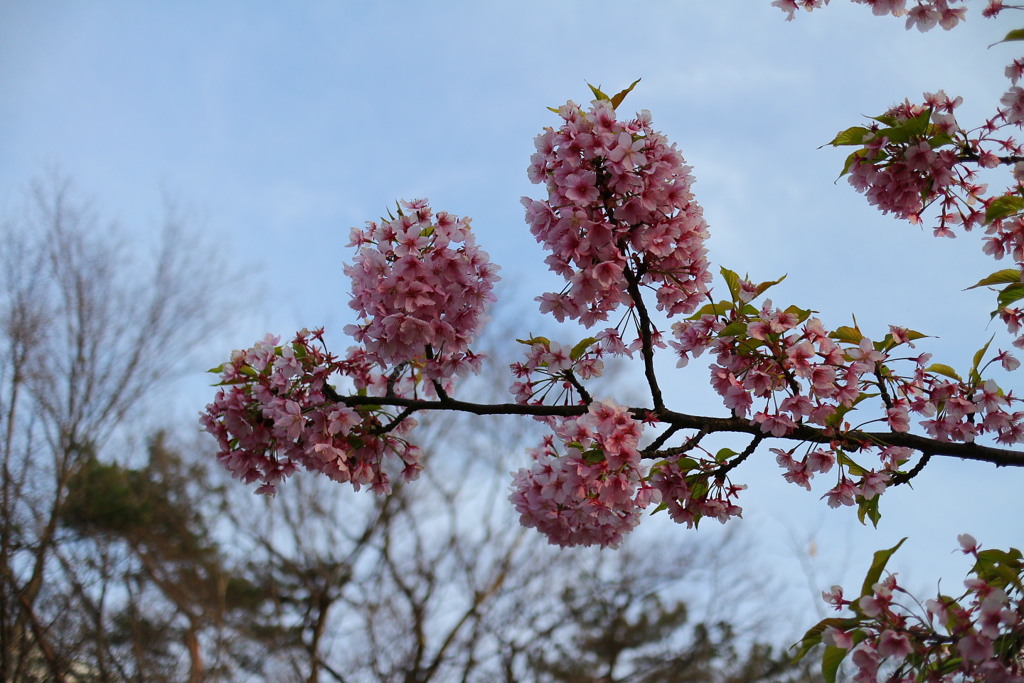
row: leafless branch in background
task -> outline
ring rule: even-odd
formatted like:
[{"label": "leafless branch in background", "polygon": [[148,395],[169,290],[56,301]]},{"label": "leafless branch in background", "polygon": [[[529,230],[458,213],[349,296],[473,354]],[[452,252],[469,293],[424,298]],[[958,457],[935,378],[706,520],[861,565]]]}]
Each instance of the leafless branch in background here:
[{"label": "leafless branch in background", "polygon": [[78,677],[76,660],[86,647],[79,635],[86,627],[66,610],[84,579],[71,575],[81,568],[54,551],[64,541],[59,522],[70,479],[84,462],[99,456],[113,434],[140,415],[140,406],[156,396],[184,359],[224,317],[225,275],[206,254],[200,253],[197,240],[174,207],[168,207],[158,236],[141,244],[104,219],[63,176],[55,175],[33,185],[23,214],[5,219],[0,242],[0,345],[4,360],[0,366],[0,429],[2,433],[0,510],[0,680],[63,679]]}]

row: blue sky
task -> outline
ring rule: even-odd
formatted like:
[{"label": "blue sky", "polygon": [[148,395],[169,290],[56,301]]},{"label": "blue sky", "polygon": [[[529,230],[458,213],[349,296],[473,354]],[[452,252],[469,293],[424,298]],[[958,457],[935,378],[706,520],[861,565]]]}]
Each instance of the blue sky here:
[{"label": "blue sky", "polygon": [[[515,2],[187,2],[165,3],[0,0],[0,206],[15,207],[27,182],[56,166],[142,242],[160,219],[162,192],[176,197],[194,214],[221,257],[253,273],[251,303],[202,359],[204,368],[270,330],[287,336],[300,326],[340,328],[350,320],[342,270],[349,227],[379,217],[398,198],[430,197],[433,207],[472,217],[479,241],[498,263],[527,325],[540,325],[530,298],[558,285],[522,220],[521,195],[541,195],[525,174],[534,135],[557,120],[545,107],[589,99],[588,81],[614,92],[640,77],[642,81],[621,107],[631,112],[645,107],[694,168],[695,189],[711,228],[712,261],[763,280],[789,274],[773,299],[819,310],[827,324],[844,324],[853,313],[868,332],[896,323],[941,336],[927,345],[951,365],[963,366],[992,333],[987,324],[989,294],[961,290],[995,268],[971,236],[939,242],[926,231],[884,218],[837,178],[844,152],[818,148],[837,132],[901,99],[940,89],[965,98],[961,123],[978,123],[1008,87],[1002,69],[1016,54],[1012,45],[985,48],[1013,26],[1014,16],[990,22],[975,16],[954,32],[906,33],[901,22],[841,1],[789,23],[767,0],[618,2],[561,0]],[[909,489],[886,495],[880,530],[859,527],[851,511],[830,511],[812,495],[783,482],[767,451],[737,476],[748,483],[745,524],[765,543],[765,554],[798,591],[807,585],[793,556],[813,540],[819,581],[858,584],[872,550],[912,537],[893,563],[909,566],[909,577],[928,587],[942,572],[956,586],[955,535],[968,530],[989,546],[1021,544],[1021,473],[953,462],[936,463]],[[674,375],[672,359],[664,359],[664,383],[676,409],[723,415],[700,363]]]}]

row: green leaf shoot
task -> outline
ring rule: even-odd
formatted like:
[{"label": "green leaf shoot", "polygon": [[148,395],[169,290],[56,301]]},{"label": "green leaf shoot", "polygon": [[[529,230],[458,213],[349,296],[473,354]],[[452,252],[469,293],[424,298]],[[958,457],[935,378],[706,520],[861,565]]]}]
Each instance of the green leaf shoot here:
[{"label": "green leaf shoot", "polygon": [[1016,195],[1004,195],[993,200],[986,209],[985,218],[986,224],[1020,213],[1024,210],[1024,197]]},{"label": "green leaf shoot", "polygon": [[902,545],[908,539],[904,536],[896,545],[889,549],[876,551],[873,556],[873,560],[866,575],[862,588],[861,596],[873,595],[873,588],[874,584],[878,583],[886,564],[891,557]]},{"label": "green leaf shoot", "polygon": [[1012,284],[1021,282],[1021,270],[1014,268],[998,270],[997,271],[982,279],[977,283],[965,289],[971,289],[1000,284]]},{"label": "green leaf shoot", "polygon": [[613,109],[617,109],[618,106],[640,81],[641,79],[637,78],[633,83],[623,90],[611,97],[611,102]]},{"label": "green leaf shoot", "polygon": [[828,645],[825,650],[822,657],[822,675],[826,683],[835,683],[839,667],[845,657],[849,654],[848,650],[834,646]]},{"label": "green leaf shoot", "polygon": [[949,365],[936,363],[938,364],[933,364],[925,368],[926,371],[945,376],[958,381],[963,381],[959,374],[951,367]]},{"label": "green leaf shoot", "polygon": [[856,145],[862,145],[869,140],[873,133],[870,129],[862,126],[854,126],[838,133],[833,140],[827,143],[833,146]]},{"label": "green leaf shoot", "polygon": [[572,361],[576,361],[583,356],[589,346],[598,341],[598,339],[594,337],[587,337],[576,344],[570,351],[570,358]]}]

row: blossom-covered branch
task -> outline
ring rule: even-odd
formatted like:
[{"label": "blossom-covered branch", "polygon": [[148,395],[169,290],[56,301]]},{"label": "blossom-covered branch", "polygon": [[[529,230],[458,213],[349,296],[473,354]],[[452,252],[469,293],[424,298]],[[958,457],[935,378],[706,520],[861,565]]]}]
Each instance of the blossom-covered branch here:
[{"label": "blossom-covered branch", "polygon": [[[421,469],[414,434],[417,414],[436,411],[529,416],[551,429],[513,480],[510,498],[525,526],[536,528],[556,544],[617,546],[649,507],[693,528],[708,517],[724,522],[743,513],[738,501],[745,486],[732,480],[766,443],[786,480],[809,491],[825,479],[821,497],[830,507],[855,506],[861,521],[879,522],[879,498],[888,488],[920,476],[935,456],[1024,468],[1024,414],[1019,397],[998,384],[992,370],[1013,371],[1021,364],[1010,351],[983,342],[968,367],[959,370],[917,349],[927,335],[894,324],[881,334],[852,325],[828,326],[816,312],[765,297],[782,279],[760,282],[719,267],[723,285],[715,292],[706,246],[709,230],[692,189],[694,178],[679,149],[654,128],[649,111],[622,118],[617,110],[636,83],[611,97],[595,87],[586,107],[571,101],[555,110],[560,122],[538,134],[527,174],[547,195],[522,199],[530,231],[549,254],[544,262],[566,282],[562,290],[537,296],[541,312],[592,330],[582,340],[524,336],[524,357],[511,365],[513,403],[479,404],[457,399],[457,378],[475,372],[485,359],[471,350],[492,299],[497,268],[475,242],[469,220],[431,209],[426,199],[400,203],[395,214],[352,231],[351,304],[361,321],[346,328],[356,343],[341,358],[327,351],[322,330],[299,332],[289,343],[271,335],[219,367],[220,389],[201,421],[218,440],[220,461],[236,476],[268,494],[299,468],[386,494],[395,475],[414,480]],[[917,224],[932,219],[937,237],[984,229],[984,253],[1016,262],[975,284],[998,289],[996,312],[1024,349],[1024,229],[1024,148],[1014,137],[1024,123],[1023,58],[1005,70],[1012,84],[991,117],[979,126],[964,129],[954,116],[961,98],[926,93],[920,104],[907,101],[838,134],[831,145],[853,147],[842,172],[881,211]],[[887,555],[870,570],[871,586],[855,604],[833,593],[835,605],[854,608],[855,618],[827,621],[804,640],[807,646],[827,641],[826,666],[849,651],[863,681],[875,681],[882,661],[930,680],[951,680],[946,674],[1018,676],[1022,641],[1019,600],[1020,554],[999,556],[1017,579],[994,578],[985,562],[996,556],[965,547],[978,558],[978,579],[959,600],[942,598],[926,617],[912,617],[892,608],[896,579],[878,580]],[[729,414],[707,417],[675,411],[665,401],[655,359],[670,353],[680,370],[707,353],[712,386]],[[907,17],[908,28],[953,27],[967,12],[956,0],[856,0],[880,13]],[[640,360],[651,405],[627,407],[596,390],[607,359]],[[708,434],[739,434],[736,449],[705,447]],[[775,0],[784,11],[820,8],[829,0]],[[987,176],[1003,168],[1012,171],[1007,189],[990,193]],[[982,14],[993,16],[1013,6],[991,0]],[[1005,40],[1024,40],[1021,30]]]},{"label": "blossom-covered branch", "polygon": [[[763,296],[780,281],[757,283],[721,268],[727,296],[714,298],[705,246],[708,230],[691,190],[692,177],[678,150],[652,128],[649,112],[620,121],[616,109],[628,90],[611,98],[595,88],[596,98],[587,110],[571,102],[558,110],[563,123],[540,134],[529,175],[548,189],[546,200],[523,199],[532,232],[551,253],[547,262],[567,280],[563,291],[539,296],[542,310],[593,327],[618,314],[617,325],[565,345],[541,336],[525,338],[526,358],[512,365],[514,403],[483,405],[457,400],[454,380],[483,362],[469,347],[482,321],[496,269],[474,243],[467,220],[432,211],[424,200],[402,204],[397,215],[352,232],[358,257],[345,271],[353,278],[352,306],[365,320],[348,328],[358,343],[340,360],[324,349],[322,331],[300,333],[289,345],[272,337],[220,367],[223,388],[203,420],[221,444],[221,460],[241,479],[260,482],[267,493],[297,468],[319,471],[337,480],[388,491],[392,461],[411,479],[418,473],[418,454],[410,439],[416,413],[441,410],[531,416],[545,421],[554,433],[533,455],[533,467],[518,474],[512,498],[527,524],[548,532],[556,543],[615,544],[650,503],[667,508],[678,521],[694,526],[707,515],[723,521],[742,512],[737,499],[744,486],[730,480],[766,437],[796,445],[771,449],[787,480],[810,491],[814,477],[834,473],[834,483],[822,496],[831,506],[856,505],[862,518],[878,519],[878,497],[890,484],[910,480],[930,456],[948,456],[1024,467],[1022,452],[976,442],[986,436],[1008,447],[1024,441],[1024,412],[1014,410],[1019,400],[985,375],[992,364],[1011,370],[1019,363],[1006,351],[990,354],[986,343],[964,375],[912,349],[925,335],[893,325],[881,339],[872,340],[855,325],[829,329],[806,308],[777,306]],[[653,361],[658,352],[673,352],[680,368],[706,352],[713,356],[710,381],[732,416],[696,416],[670,410],[664,403]],[[642,358],[653,405],[628,408],[596,396],[587,386],[602,373],[607,357]],[[690,430],[702,435],[730,432],[756,437],[740,450],[707,451]],[[657,448],[641,448],[640,436],[646,427],[663,429]],[[659,330],[653,311],[672,322],[670,336]],[[621,495],[608,495],[603,487],[614,480]],[[909,433],[915,416],[926,434]],[[562,518],[561,527],[540,520]]]},{"label": "blossom-covered branch", "polygon": [[889,549],[876,552],[859,596],[848,599],[839,585],[821,595],[836,611],[850,610],[851,616],[826,618],[809,630],[799,645],[798,659],[815,646],[824,643],[823,673],[827,682],[835,682],[838,667],[849,656],[856,671],[856,681],[875,682],[882,676],[893,683],[976,681],[1015,683],[1024,680],[1024,662],[1020,659],[1024,630],[1024,592],[1022,554],[1020,550],[982,550],[973,535],[959,535],[961,551],[976,560],[960,596],[939,594],[922,604],[901,586],[895,573],[882,577],[885,565],[906,539]]}]

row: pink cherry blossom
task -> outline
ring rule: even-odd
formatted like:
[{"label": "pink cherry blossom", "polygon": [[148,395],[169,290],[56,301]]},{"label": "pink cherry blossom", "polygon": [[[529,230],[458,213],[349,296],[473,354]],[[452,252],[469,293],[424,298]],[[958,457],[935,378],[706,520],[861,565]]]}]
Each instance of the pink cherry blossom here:
[{"label": "pink cherry blossom", "polygon": [[978,550],[978,545],[976,539],[971,535],[966,533],[958,535],[958,541],[964,554],[976,554]]},{"label": "pink cherry blossom", "polygon": [[[1015,683],[1024,680],[1024,664],[1019,655],[1020,638],[1024,636],[1020,614],[1022,608],[1020,586],[1009,573],[995,569],[993,564],[978,562],[965,582],[966,592],[957,598],[941,594],[922,603],[916,599],[897,600],[895,596],[907,593],[893,573],[874,585],[852,605],[842,598],[842,587],[836,586],[821,595],[826,602],[840,610],[850,604],[855,616],[851,619],[826,619],[815,628],[820,629],[818,641],[848,650],[856,643],[850,654],[856,681],[878,683],[878,673],[884,669],[888,681],[928,680],[942,683],[994,681]],[[993,551],[990,559],[998,564],[1018,562],[1019,550]],[[965,533],[959,539],[961,547],[976,550],[977,542]],[[920,677],[920,672],[928,672],[927,678]],[[1005,591],[1001,585],[1013,586]]]},{"label": "pink cherry blossom", "polygon": [[851,650],[854,646],[851,636],[846,632],[830,626],[826,628],[823,634],[823,641],[833,646],[847,650]]},{"label": "pink cherry blossom", "polygon": [[895,630],[887,629],[880,635],[877,648],[878,654],[882,657],[899,660],[903,660],[913,652],[913,647],[907,634]]},{"label": "pink cherry blossom", "polygon": [[383,464],[390,459],[401,464],[403,478],[414,479],[419,473],[419,450],[403,437],[417,424],[410,418],[398,420],[386,430],[381,427],[396,418],[383,409],[359,410],[327,400],[328,379],[334,376],[352,381],[357,387],[366,388],[375,382],[365,354],[356,353],[341,361],[322,350],[322,331],[300,331],[290,344],[281,345],[278,338],[270,336],[246,350],[233,352],[231,361],[220,367],[221,389],[201,417],[201,425],[218,440],[218,460],[231,474],[247,483],[260,482],[259,493],[272,494],[283,480],[300,469],[322,473],[335,481],[349,483],[356,489],[366,485],[378,492],[390,491],[390,477]]},{"label": "pink cherry blossom", "polygon": [[522,469],[515,476],[510,500],[521,516],[521,523],[546,535],[551,543],[563,546],[590,545],[617,547],[624,537],[639,521],[640,512],[657,498],[657,492],[642,480],[638,447],[642,426],[622,407],[610,401],[592,403],[584,417],[565,420],[555,426],[555,434],[565,449],[564,455],[555,447],[555,436],[546,438],[543,444],[532,452],[534,463],[532,469]]},{"label": "pink cherry blossom", "polygon": [[547,129],[534,141],[538,152],[532,156],[529,174],[531,181],[547,185],[547,200],[523,199],[527,221],[536,239],[551,253],[546,262],[569,283],[563,292],[546,294],[539,298],[542,311],[554,314],[559,320],[576,319],[588,326],[607,319],[611,311],[632,301],[625,286],[632,278],[636,286],[656,290],[657,307],[670,315],[691,312],[706,293],[709,276],[705,245],[708,230],[690,189],[693,179],[678,150],[651,127],[649,114],[641,114],[631,120],[619,121],[609,100],[595,100],[586,111],[571,101],[558,110],[564,122],[560,129]]},{"label": "pink cherry blossom", "polygon": [[[897,17],[907,16],[906,29],[916,28],[921,31],[929,30],[937,25],[946,30],[952,29],[966,17],[966,8],[956,6],[961,0],[915,0],[916,4],[907,9],[907,0],[852,0],[856,3],[868,5],[875,15],[891,15]],[[797,10],[802,9],[809,11],[820,8],[828,4],[830,0],[774,0],[771,4],[787,13],[787,20],[792,20]],[[989,6],[982,12],[986,16],[994,16],[1004,9],[1000,0],[989,0]]]},{"label": "pink cherry blossom", "polygon": [[350,305],[365,321],[346,328],[364,348],[368,358],[383,368],[413,361],[431,379],[435,380],[471,370],[474,364],[469,345],[479,332],[485,320],[484,309],[494,300],[493,283],[499,279],[488,255],[476,246],[468,219],[440,212],[435,217],[425,199],[402,203],[397,217],[379,223],[369,222],[363,230],[353,229],[351,244],[359,249],[353,264],[345,266],[345,273],[353,279]]}]

